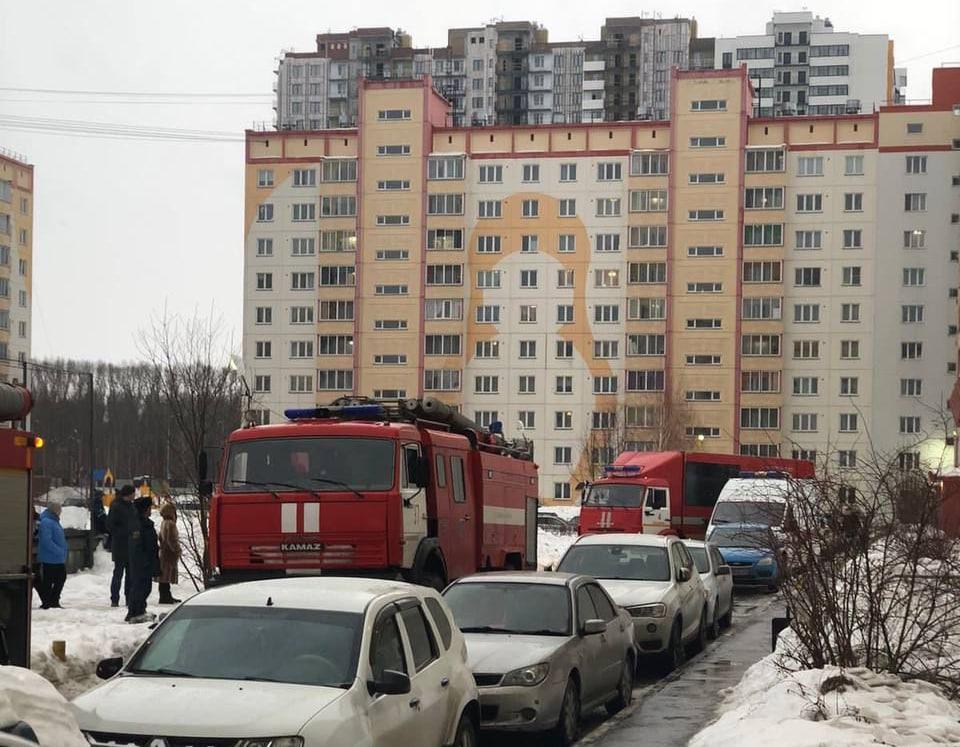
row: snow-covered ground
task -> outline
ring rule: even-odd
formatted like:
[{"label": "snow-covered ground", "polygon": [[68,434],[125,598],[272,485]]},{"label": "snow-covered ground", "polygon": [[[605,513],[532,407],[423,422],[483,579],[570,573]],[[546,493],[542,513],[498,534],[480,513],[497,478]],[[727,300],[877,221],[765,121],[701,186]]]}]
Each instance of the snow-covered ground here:
[{"label": "snow-covered ground", "polygon": [[82,735],[74,718],[63,696],[44,678],[28,670],[17,667],[0,666],[0,725],[7,726],[23,721],[31,726],[39,739],[41,747],[86,747],[87,742]]},{"label": "snow-covered ground", "polygon": [[558,562],[569,546],[576,541],[578,535],[572,534],[562,535],[546,531],[542,529],[538,529],[538,568],[544,569]]},{"label": "snow-covered ground", "polygon": [[765,747],[773,743],[781,747],[845,747],[857,745],[899,745],[960,744],[960,706],[946,698],[938,688],[921,681],[905,682],[895,675],[877,673],[861,668],[842,670],[835,667],[789,673],[778,665],[780,653],[774,653],[759,661],[746,671],[740,683],[728,691],[720,717],[691,740],[688,747]]},{"label": "snow-covered ground", "polygon": [[539,512],[546,514],[553,514],[566,521],[569,521],[580,516],[581,509],[581,505],[551,505],[540,507]]},{"label": "snow-covered ground", "polygon": [[62,506],[60,519],[61,525],[64,529],[76,529],[85,530],[90,528],[90,513],[87,508],[76,506]]}]

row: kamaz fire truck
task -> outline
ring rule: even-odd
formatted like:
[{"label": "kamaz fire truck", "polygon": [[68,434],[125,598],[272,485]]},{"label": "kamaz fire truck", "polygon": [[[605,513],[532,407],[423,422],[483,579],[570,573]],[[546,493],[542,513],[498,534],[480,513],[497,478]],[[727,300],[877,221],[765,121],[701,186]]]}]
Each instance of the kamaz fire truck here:
[{"label": "kamaz fire truck", "polygon": [[215,584],[293,574],[327,573],[398,577],[439,588],[451,580],[479,570],[535,568],[538,492],[537,471],[528,442],[504,440],[498,423],[482,428],[440,401],[429,397],[388,403],[361,399],[340,399],[329,406],[285,411],[289,423],[245,427],[229,435],[216,486],[212,486],[209,549]]},{"label": "kamaz fire truck", "polygon": [[713,508],[727,479],[739,477],[741,473],[775,471],[796,478],[814,477],[814,464],[808,461],[766,457],[671,451],[667,452],[623,452],[604,472],[604,477],[584,486],[579,528],[580,534],[600,532],[640,532],[654,534],[677,534],[683,537],[702,539]]}]

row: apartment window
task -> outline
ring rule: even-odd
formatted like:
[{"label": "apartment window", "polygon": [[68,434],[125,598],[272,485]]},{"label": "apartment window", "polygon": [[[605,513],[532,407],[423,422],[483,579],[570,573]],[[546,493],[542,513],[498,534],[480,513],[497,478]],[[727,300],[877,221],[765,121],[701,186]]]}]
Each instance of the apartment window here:
[{"label": "apartment window", "polygon": [[[272,307],[266,306],[256,307],[255,316],[255,323],[259,325],[268,325],[272,324]],[[312,307],[309,307],[312,311]]]},{"label": "apartment window", "polygon": [[480,394],[490,394],[499,392],[499,376],[495,375],[483,375],[475,377],[475,381],[474,392]]},{"label": "apartment window", "polygon": [[313,221],[316,219],[316,207],[315,203],[300,203],[292,205],[292,220],[296,222]]},{"label": "apartment window", "polygon": [[691,111],[726,111],[727,107],[727,103],[726,100],[695,100],[691,102]]},{"label": "apartment window", "polygon": [[379,180],[377,183],[377,187],[378,191],[406,191],[410,189],[410,180],[402,179],[392,179],[390,180]]},{"label": "apartment window", "polygon": [[500,319],[500,305],[477,305],[475,312],[475,319],[477,323],[499,323]]},{"label": "apartment window", "polygon": [[477,288],[493,289],[501,287],[501,270],[481,270],[477,272],[477,278],[476,282]]},{"label": "apartment window", "polygon": [[799,267],[795,269],[795,278],[794,285],[800,287],[820,287],[821,283],[821,268],[817,267]]},{"label": "apartment window", "polygon": [[317,370],[317,391],[341,391],[353,389],[353,370]]},{"label": "apartment window", "polygon": [[692,185],[701,184],[721,184],[725,183],[725,174],[721,172],[703,172],[699,173],[690,173],[688,176],[688,183]]},{"label": "apartment window", "polygon": [[463,269],[462,265],[457,264],[453,265],[426,265],[426,285],[431,286],[439,286],[462,285],[463,281],[462,273]]},{"label": "apartment window", "polygon": [[519,357],[522,359],[532,359],[536,358],[536,340],[520,340]]},{"label": "apartment window", "polygon": [[575,252],[576,242],[576,237],[572,234],[560,234],[558,238],[558,252],[563,253],[571,253]]},{"label": "apartment window", "polygon": [[667,209],[667,190],[634,190],[630,192],[630,212],[665,212]]},{"label": "apartment window", "polygon": [[23,290],[18,291],[19,305],[21,308],[25,308],[28,306],[28,302],[27,291]]},{"label": "apartment window", "polygon": [[456,391],[460,389],[460,370],[454,369],[425,369],[424,374],[424,391]]},{"label": "apartment window", "polygon": [[296,272],[291,274],[291,290],[313,290],[315,286],[315,273],[311,272]]},{"label": "apartment window", "polygon": [[723,246],[690,246],[687,251],[688,257],[719,257],[723,256]]},{"label": "apartment window", "polygon": [[555,411],[555,429],[560,430],[570,430],[573,426],[573,415],[572,411]]},{"label": "apartment window", "polygon": [[561,304],[557,306],[557,322],[563,324],[570,324],[574,322],[574,305]]},{"label": "apartment window", "polygon": [[858,417],[856,413],[839,413],[839,432],[858,432]]},{"label": "apartment window", "polygon": [[522,200],[522,216],[526,218],[533,218],[539,216],[539,201],[534,199]]},{"label": "apartment window", "polygon": [[[356,215],[356,197],[351,195],[337,195],[335,196],[325,196],[321,198],[321,215],[324,217],[348,217]],[[382,216],[378,216],[378,222]]]},{"label": "apartment window", "polygon": [[321,232],[320,250],[324,252],[354,251],[356,247],[356,235],[354,230],[327,230]]},{"label": "apartment window", "polygon": [[377,215],[377,225],[383,226],[404,225],[409,225],[410,221],[409,215],[399,214],[390,214],[386,215]]},{"label": "apartment window", "polygon": [[685,400],[688,401],[700,402],[705,401],[720,401],[721,397],[720,391],[716,390],[685,390]]},{"label": "apartment window", "polygon": [[779,428],[780,416],[780,408],[760,407],[752,408],[741,408],[740,424],[742,429],[775,429]]},{"label": "apartment window", "polygon": [[354,301],[320,301],[318,318],[322,321],[352,321],[354,318]]},{"label": "apartment window", "polygon": [[744,246],[780,246],[783,242],[783,224],[751,224],[744,226]]},{"label": "apartment window", "polygon": [[482,254],[499,253],[501,252],[501,236],[480,235],[482,236],[478,236],[477,245],[477,251]]},{"label": "apartment window", "polygon": [[594,340],[594,359],[615,359],[619,357],[619,341],[615,340]]},{"label": "apartment window", "polygon": [[841,351],[840,358],[843,360],[855,360],[860,358],[860,342],[857,340],[841,340]]},{"label": "apartment window", "polygon": [[593,379],[593,394],[616,394],[618,391],[618,376],[598,376]]},{"label": "apartment window", "polygon": [[475,353],[475,357],[479,359],[499,359],[500,343],[498,340],[476,341]]},{"label": "apartment window", "polygon": [[778,261],[745,261],[743,264],[743,283],[780,283],[782,274],[782,264]]},{"label": "apartment window", "polygon": [[907,123],[906,130],[908,134],[918,134],[923,132],[923,125],[922,121],[917,123]]},{"label": "apartment window", "polygon": [[271,389],[271,375],[254,375],[254,393],[270,393]]},{"label": "apartment window", "polygon": [[803,376],[793,377],[793,396],[815,396],[819,394],[818,387],[819,381],[817,377]]},{"label": "apartment window", "polygon": [[353,266],[320,266],[319,283],[320,286],[353,286],[355,282],[355,270]]},{"label": "apartment window", "polygon": [[293,187],[299,187],[316,186],[316,169],[295,169],[293,172]]},{"label": "apartment window", "polygon": [[411,146],[407,144],[389,144],[387,145],[381,145],[377,146],[377,156],[406,156],[411,154]]},{"label": "apartment window", "polygon": [[433,180],[460,180],[464,178],[464,158],[461,156],[443,156],[441,157],[430,157],[428,160],[428,179]]},{"label": "apartment window", "polygon": [[597,181],[620,181],[622,178],[622,165],[618,162],[602,162],[597,164]]},{"label": "apartment window", "polygon": [[595,250],[598,252],[618,252],[620,249],[620,234],[616,233],[598,233],[595,237]]},{"label": "apartment window", "polygon": [[378,110],[378,118],[380,121],[399,120],[411,120],[411,110],[407,109],[390,109],[386,110]]},{"label": "apartment window", "polygon": [[822,231],[818,230],[804,230],[795,232],[795,248],[799,250],[814,250],[822,248]]},{"label": "apartment window", "polygon": [[913,249],[921,249],[925,248],[925,244],[926,230],[918,229],[903,231],[903,244],[904,248]]},{"label": "apartment window", "polygon": [[690,148],[716,148],[725,147],[725,136],[696,136],[689,138]]},{"label": "apartment window", "polygon": [[289,393],[304,393],[313,391],[313,377],[310,375],[291,375],[289,379]]},{"label": "apartment window", "polygon": [[844,212],[862,212],[863,208],[863,193],[844,193]]},{"label": "apartment window", "polygon": [[724,211],[720,209],[698,209],[688,211],[688,220],[692,222],[715,221],[719,221],[724,219]]},{"label": "apartment window", "polygon": [[663,356],[665,353],[665,335],[659,334],[631,334],[627,336],[627,350],[626,354],[629,356]]},{"label": "apartment window", "polygon": [[481,165],[479,168],[479,183],[502,183],[502,178],[503,169],[502,165]]},{"label": "apartment window", "polygon": [[852,468],[856,467],[857,454],[856,450],[838,450],[837,453],[838,466],[841,468]]},{"label": "apartment window", "polygon": [[535,253],[539,251],[539,236],[535,234],[530,235],[521,235],[521,252],[526,253]]},{"label": "apartment window", "polygon": [[718,293],[722,292],[722,283],[718,282],[692,282],[687,284],[687,293]]},{"label": "apartment window", "polygon": [[459,215],[463,214],[463,194],[432,194],[428,196],[428,215]]},{"label": "apartment window", "polygon": [[864,156],[860,155],[849,155],[845,157],[845,169],[844,174],[849,176],[856,175],[864,175]]},{"label": "apartment window", "polygon": [[902,269],[902,283],[904,287],[921,286],[925,285],[925,269],[916,267],[908,267]]},{"label": "apartment window", "polygon": [[255,341],[255,358],[263,359],[272,358],[272,341]]},{"label": "apartment window", "polygon": [[375,257],[377,261],[404,261],[409,259],[409,250],[403,249],[382,249],[376,251]]},{"label": "apartment window", "polygon": [[535,411],[529,410],[522,410],[518,412],[518,419],[523,429],[527,430],[531,430],[535,429]]},{"label": "apartment window", "polygon": [[658,175],[667,175],[669,172],[669,156],[665,153],[644,153],[636,152],[631,155],[631,175],[637,176]]},{"label": "apartment window", "polygon": [[318,355],[325,356],[346,356],[353,355],[354,351],[354,340],[352,335],[319,335],[317,339]]},{"label": "apartment window", "polygon": [[750,334],[748,335],[742,335],[741,344],[742,355],[747,356],[780,356],[780,336],[775,334]]},{"label": "apartment window", "polygon": [[686,329],[722,329],[722,320],[718,318],[691,318],[686,320]]},{"label": "apartment window", "polygon": [[537,305],[527,305],[525,304],[520,306],[520,323],[529,324],[537,323]]},{"label": "apartment window", "polygon": [[374,321],[374,329],[380,331],[402,330],[406,330],[408,326],[407,320],[403,319],[379,319]]},{"label": "apartment window", "polygon": [[745,320],[778,320],[782,318],[782,301],[780,297],[745,297],[742,302],[742,318]]},{"label": "apartment window", "polygon": [[666,298],[632,298],[628,300],[628,318],[631,320],[661,320],[665,319],[666,307]]},{"label": "apartment window", "polygon": [[914,360],[922,358],[923,346],[922,342],[901,342],[901,360]]},{"label": "apartment window", "polygon": [[701,436],[713,438],[717,438],[720,436],[721,428],[714,426],[689,426],[685,428],[685,432],[688,437],[697,437]]},{"label": "apartment window", "polygon": [[916,470],[920,468],[920,452],[902,452],[898,454],[898,466],[901,471]]},{"label": "apartment window", "polygon": [[595,280],[594,284],[596,288],[615,288],[620,287],[620,270],[610,268],[606,269],[595,269]]},{"label": "apartment window", "polygon": [[635,284],[661,284],[666,282],[666,262],[633,262],[628,264],[628,283]]},{"label": "apartment window", "polygon": [[818,193],[810,194],[796,194],[796,209],[798,213],[813,212],[822,212],[822,194]]},{"label": "apartment window", "polygon": [[741,374],[741,388],[742,392],[761,393],[780,392],[780,371],[743,371]]},{"label": "apartment window", "polygon": [[906,156],[906,174],[927,174],[927,156],[923,155],[923,156],[912,155],[910,156]]},{"label": "apartment window", "polygon": [[815,413],[794,413],[792,416],[792,430],[795,432],[816,432],[818,429],[818,415]]},{"label": "apartment window", "polygon": [[862,229],[844,229],[842,233],[842,245],[844,249],[858,249],[862,248]]},{"label": "apartment window", "polygon": [[325,182],[352,182],[357,180],[357,159],[325,159],[322,166],[322,180]]},{"label": "apartment window", "polygon": [[599,217],[615,217],[621,215],[621,200],[618,198],[598,198],[596,201],[596,215]]},{"label": "apartment window", "polygon": [[522,167],[522,181],[525,183],[536,183],[540,181],[540,166],[537,164],[524,164]]},{"label": "apartment window", "polygon": [[573,394],[573,376],[564,375],[562,376],[557,376],[555,380],[555,391],[559,394]]},{"label": "apartment window", "polygon": [[[273,256],[273,238],[257,238],[256,253],[258,257]],[[9,260],[5,263],[8,264]]]},{"label": "apartment window", "polygon": [[576,214],[576,199],[561,199],[559,202],[559,217],[574,217]]},{"label": "apartment window", "polygon": [[520,270],[520,287],[523,289],[530,289],[538,287],[538,270]]},{"label": "apartment window", "polygon": [[857,287],[861,286],[861,266],[846,266],[842,268],[842,286]]},{"label": "apartment window", "polygon": [[315,242],[315,238],[293,238],[291,242],[291,256],[297,257],[300,256],[314,256],[316,253]]},{"label": "apartment window", "polygon": [[901,396],[914,397],[918,397],[922,396],[922,380],[918,378],[905,378],[900,380],[900,392]]},{"label": "apartment window", "polygon": [[920,304],[910,304],[901,306],[902,323],[922,323],[924,320],[924,306]]},{"label": "apartment window", "polygon": [[820,308],[819,304],[795,304],[793,321],[796,323],[820,323]]},{"label": "apartment window", "polygon": [[575,274],[575,270],[571,269],[562,269],[557,271],[557,288],[570,288],[574,287]]},{"label": "apartment window", "polygon": [[860,316],[861,306],[859,303],[845,303],[841,305],[841,322],[857,323],[861,320]]},{"label": "apartment window", "polygon": [[744,205],[745,209],[781,209],[783,205],[784,188],[780,187],[751,187],[745,189],[744,198]]},{"label": "apartment window", "polygon": [[257,186],[261,188],[268,187],[272,187],[274,184],[274,174],[272,170],[268,169],[260,169],[258,171]]},{"label": "apartment window", "polygon": [[822,176],[824,159],[822,156],[814,156],[810,157],[800,156],[798,159],[798,176]]},{"label": "apartment window", "polygon": [[554,464],[559,465],[568,465],[572,463],[572,448],[568,446],[560,446],[558,447],[554,447]]},{"label": "apartment window", "polygon": [[[5,266],[10,266],[10,247],[5,245],[0,245],[0,265]],[[9,217],[7,216],[1,216],[4,217]]]},{"label": "apartment window", "polygon": [[500,218],[502,214],[502,204],[500,200],[481,200],[478,204],[478,218]]},{"label": "apartment window", "polygon": [[858,377],[840,377],[840,396],[859,396],[859,381]]},{"label": "apartment window", "polygon": [[784,149],[751,149],[746,152],[746,165],[745,169],[747,173],[776,172],[780,172],[784,171]]},{"label": "apartment window", "polygon": [[314,349],[312,340],[295,340],[290,342],[290,358],[293,359],[312,358],[314,354],[313,351]]},{"label": "apartment window", "polygon": [[627,371],[626,376],[626,391],[633,392],[660,391],[664,391],[664,371],[660,370],[642,370],[640,371]]},{"label": "apartment window", "polygon": [[577,164],[574,163],[560,164],[560,182],[574,182],[577,178]]},{"label": "apartment window", "polygon": [[573,342],[568,340],[556,340],[556,348],[555,355],[556,359],[569,359],[573,358]]},{"label": "apartment window", "polygon": [[307,306],[294,306],[290,307],[290,324],[312,324],[314,321],[314,308],[311,304]]},{"label": "apartment window", "polygon": [[921,212],[926,211],[926,193],[906,193],[904,197],[904,210],[908,212]]},{"label": "apartment window", "polygon": [[629,247],[634,248],[657,247],[663,247],[667,246],[667,226],[631,226],[629,229]]},{"label": "apartment window", "polygon": [[257,222],[269,222],[274,220],[274,205],[269,203],[265,203],[257,206]]}]

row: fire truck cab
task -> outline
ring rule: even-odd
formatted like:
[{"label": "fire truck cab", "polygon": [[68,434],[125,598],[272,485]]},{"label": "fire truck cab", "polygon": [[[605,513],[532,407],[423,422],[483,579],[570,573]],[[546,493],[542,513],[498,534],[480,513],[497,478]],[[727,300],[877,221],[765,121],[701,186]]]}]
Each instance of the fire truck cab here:
[{"label": "fire truck cab", "polygon": [[429,398],[396,404],[346,401],[332,406],[287,411],[289,423],[243,428],[230,435],[210,513],[210,553],[217,583],[300,573],[324,573],[395,576],[440,588],[450,580],[484,569],[520,569],[536,566],[537,469],[527,450],[473,423],[441,403]]}]

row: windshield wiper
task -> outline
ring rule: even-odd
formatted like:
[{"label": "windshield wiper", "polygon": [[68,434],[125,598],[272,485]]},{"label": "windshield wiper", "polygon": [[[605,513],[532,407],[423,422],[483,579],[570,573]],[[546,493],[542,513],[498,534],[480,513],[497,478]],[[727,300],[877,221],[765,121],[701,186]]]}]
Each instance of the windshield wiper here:
[{"label": "windshield wiper", "polygon": [[508,629],[490,626],[476,626],[474,627],[461,627],[461,633],[512,633]]},{"label": "windshield wiper", "polygon": [[181,677],[196,677],[196,675],[171,668],[161,667],[162,668],[150,669],[144,669],[126,670],[130,673],[134,674],[155,675],[159,675]]},{"label": "windshield wiper", "polygon": [[265,482],[242,480],[238,480],[234,479],[229,481],[230,484],[235,484],[252,486],[265,488],[275,498],[279,500],[281,496],[271,487],[281,487],[310,493],[314,497],[320,500],[320,495],[314,490],[307,486],[290,483],[273,481]]},{"label": "windshield wiper", "polygon": [[320,477],[312,477],[311,480],[321,483],[342,487],[357,495],[360,499],[364,498],[364,495],[356,489],[345,482],[333,479]]},{"label": "windshield wiper", "polygon": [[713,524],[726,524],[730,523],[729,520],[718,518],[714,518],[712,521]]}]

